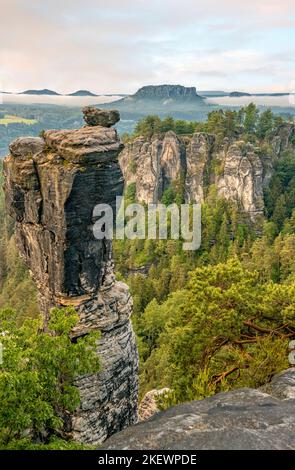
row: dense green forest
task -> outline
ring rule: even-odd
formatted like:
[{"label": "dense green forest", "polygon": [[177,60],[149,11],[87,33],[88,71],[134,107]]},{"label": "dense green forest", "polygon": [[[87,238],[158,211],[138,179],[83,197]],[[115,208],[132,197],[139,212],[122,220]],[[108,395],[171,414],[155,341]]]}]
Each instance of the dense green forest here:
[{"label": "dense green forest", "polygon": [[[172,390],[161,401],[162,408],[191,399],[199,399],[218,392],[244,386],[257,387],[265,383],[277,372],[288,367],[287,355],[288,343],[295,335],[295,152],[288,149],[275,164],[273,175],[264,194],[265,216],[254,223],[234,204],[218,197],[214,184],[209,187],[202,208],[202,244],[198,251],[182,251],[182,240],[115,240],[114,247],[117,277],[126,281],[130,287],[134,302],[133,323],[137,334],[140,357],[141,396],[152,388],[168,387]],[[32,442],[46,442],[48,448],[65,448],[74,444],[67,444],[61,429],[61,415],[75,407],[79,401],[72,386],[75,375],[97,369],[98,363],[90,352],[95,340],[92,334],[75,344],[70,343],[68,332],[77,319],[71,310],[64,312],[56,310],[52,318],[51,329],[59,333],[54,336],[39,333],[40,324],[34,286],[17,252],[14,239],[12,222],[5,213],[4,198],[1,180],[0,201],[1,226],[0,231],[0,326],[10,359],[0,366],[0,446],[4,448],[26,448],[33,446]],[[181,135],[190,135],[196,130],[213,133],[219,138],[240,139],[254,143],[259,151],[271,152],[270,140],[284,120],[267,110],[260,114],[254,104],[238,111],[212,111],[205,122],[192,122],[149,116],[138,122],[133,135],[124,135],[126,140],[172,130]],[[183,202],[181,184],[175,184],[164,193],[162,203]],[[126,194],[128,200],[135,200],[134,188],[127,187]],[[41,435],[45,427],[52,429],[52,437]],[[60,370],[67,379],[61,390]],[[32,428],[32,436],[25,435],[25,429]]]},{"label": "dense green forest", "polygon": [[[209,186],[202,208],[202,245],[195,253],[182,251],[182,242],[171,240],[128,240],[115,242],[117,268],[121,277],[130,285],[134,301],[134,315],[133,320],[138,337],[141,361],[141,395],[153,388],[170,387],[172,391],[161,405],[165,406],[191,399],[198,399],[216,392],[244,386],[257,387],[268,381],[274,373],[288,367],[287,355],[288,343],[295,333],[295,153],[293,149],[285,151],[275,163],[273,175],[264,193],[265,215],[254,223],[233,203],[217,197],[214,185]],[[194,130],[212,133],[217,136],[217,145],[225,138],[254,143],[257,152],[271,156],[272,151],[271,140],[285,120],[268,110],[261,113],[252,104],[238,111],[214,111],[209,113],[207,122],[196,122],[176,121],[169,117],[162,120],[155,116],[149,116],[138,123],[133,134],[123,138],[130,142],[139,135],[147,136],[172,130],[180,135],[190,135]],[[166,204],[183,202],[181,188],[172,185],[163,195],[162,202]],[[135,194],[130,184],[126,191],[126,198],[134,201]]]}]

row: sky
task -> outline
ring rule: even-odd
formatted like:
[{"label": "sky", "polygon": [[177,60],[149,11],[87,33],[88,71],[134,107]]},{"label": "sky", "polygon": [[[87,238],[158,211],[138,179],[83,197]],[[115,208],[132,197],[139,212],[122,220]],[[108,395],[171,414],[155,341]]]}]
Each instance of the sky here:
[{"label": "sky", "polygon": [[1,5],[0,54],[0,91],[20,91],[33,88],[50,88],[62,93],[69,93],[78,89],[87,89],[99,94],[110,93],[133,93],[143,85],[168,83],[195,86],[198,90],[281,91],[295,91],[295,0],[124,0],[5,0]]}]

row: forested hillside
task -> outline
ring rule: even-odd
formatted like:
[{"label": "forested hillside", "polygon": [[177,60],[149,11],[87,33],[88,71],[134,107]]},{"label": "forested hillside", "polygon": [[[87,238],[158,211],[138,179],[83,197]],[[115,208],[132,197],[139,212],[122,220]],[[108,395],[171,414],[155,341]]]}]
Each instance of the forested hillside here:
[{"label": "forested hillside", "polygon": [[[164,120],[151,116],[139,122],[134,134],[124,137],[130,148],[140,135],[149,140],[155,134],[160,141],[162,132],[172,131],[188,139],[193,131],[215,134],[217,147],[227,138],[230,142],[240,141],[254,145],[257,153],[272,169],[267,181],[262,187],[264,214],[252,220],[237,202],[219,196],[215,184],[207,184],[202,209],[202,247],[195,252],[183,252],[181,241],[167,240],[134,240],[116,241],[115,248],[118,270],[131,287],[134,303],[134,318],[141,354],[141,394],[153,388],[169,387],[173,390],[163,406],[243,386],[259,386],[268,381],[272,375],[287,366],[287,344],[295,333],[295,169],[294,133],[287,148],[276,154],[276,147],[282,126],[291,124],[267,110],[260,114],[255,106],[250,105],[238,112],[211,112],[206,123],[189,123],[168,118]],[[184,202],[184,192],[180,181],[174,181],[162,192],[162,203]],[[126,198],[132,201],[136,200],[136,186],[131,183],[126,189]],[[215,166],[212,173],[223,170]]]}]

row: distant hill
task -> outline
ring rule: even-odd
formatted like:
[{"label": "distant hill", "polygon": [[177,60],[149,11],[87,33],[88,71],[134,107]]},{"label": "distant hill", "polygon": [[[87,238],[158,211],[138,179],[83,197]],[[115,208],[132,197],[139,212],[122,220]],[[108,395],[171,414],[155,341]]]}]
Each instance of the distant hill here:
[{"label": "distant hill", "polygon": [[180,119],[196,120],[205,118],[210,109],[210,105],[206,103],[206,99],[198,94],[195,87],[186,87],[179,85],[168,85],[150,85],[140,88],[135,94],[127,96],[115,101],[98,106],[104,108],[114,108],[119,110],[121,114],[121,120],[135,120],[139,119],[143,116],[150,114],[156,114],[163,117],[169,115],[175,118]]},{"label": "distant hill", "polygon": [[126,99],[130,98],[134,100],[149,100],[164,101],[168,100],[187,101],[191,101],[202,100],[202,97],[197,94],[195,87],[186,87],[179,85],[159,85],[157,86],[149,85],[141,88],[133,95]]},{"label": "distant hill", "polygon": [[125,94],[123,93],[110,93],[112,94],[108,93],[110,94],[97,95],[100,96],[109,96],[107,97],[112,96],[118,96],[125,97],[130,95],[126,93]]},{"label": "distant hill", "polygon": [[27,90],[20,93],[18,94],[33,95],[56,95],[54,96],[60,95],[60,94],[52,90],[46,89],[37,90],[31,89],[33,90]]},{"label": "distant hill", "polygon": [[251,94],[246,92],[243,92],[236,91],[229,93],[229,95],[227,96],[234,97],[238,97],[251,96]]},{"label": "distant hill", "polygon": [[198,93],[200,96],[205,97],[217,97],[228,96],[229,94],[229,92],[222,91],[216,90],[199,90]]},{"label": "distant hill", "polygon": [[256,93],[252,95],[255,96],[268,96],[277,97],[284,96],[288,96],[293,93],[285,92],[278,92],[274,93]]},{"label": "distant hill", "polygon": [[67,95],[68,96],[94,96],[92,97],[98,96],[98,95],[91,92],[87,90],[80,90],[76,91]]}]

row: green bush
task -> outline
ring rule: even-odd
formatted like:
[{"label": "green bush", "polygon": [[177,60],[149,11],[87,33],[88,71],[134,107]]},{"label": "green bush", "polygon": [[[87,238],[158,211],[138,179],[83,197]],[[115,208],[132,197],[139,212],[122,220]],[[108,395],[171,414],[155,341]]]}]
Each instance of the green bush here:
[{"label": "green bush", "polygon": [[17,326],[17,315],[15,311],[3,309],[0,313],[0,325],[1,341],[3,349],[3,361],[0,367],[0,444],[2,448],[12,445],[17,445],[16,441],[23,439],[29,440],[33,444],[37,440],[45,443],[52,435],[63,433],[63,419],[69,412],[73,412],[79,404],[80,400],[78,389],[74,385],[74,380],[76,376],[99,371],[99,362],[96,352],[96,342],[99,334],[92,333],[72,342],[69,333],[78,321],[78,316],[73,309],[53,309],[48,326],[49,332],[42,332],[42,321],[38,319],[27,319],[21,326]]}]

